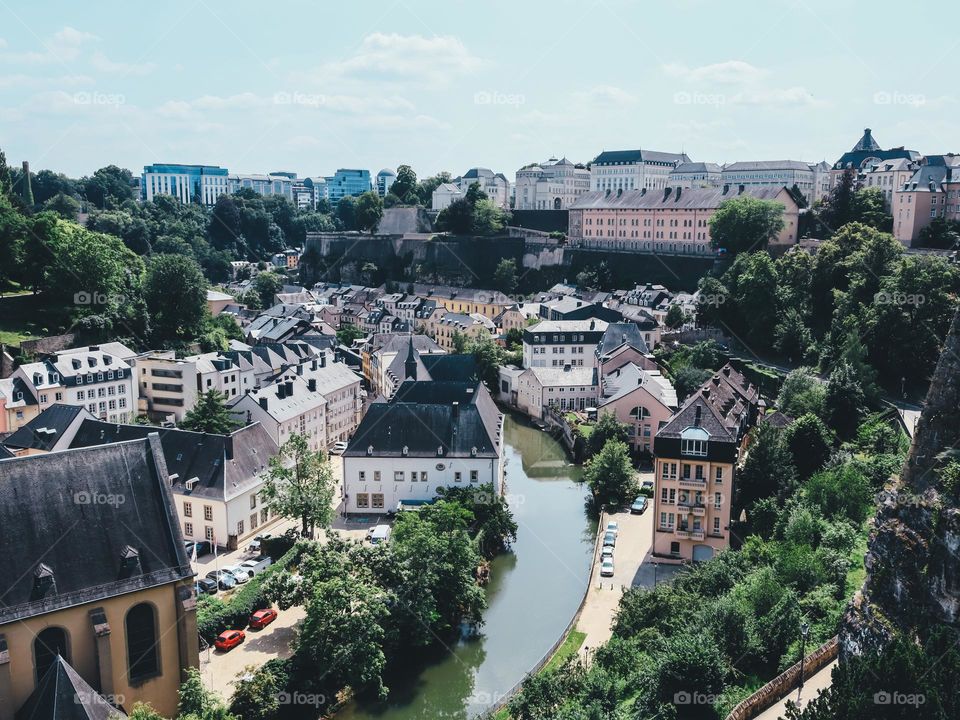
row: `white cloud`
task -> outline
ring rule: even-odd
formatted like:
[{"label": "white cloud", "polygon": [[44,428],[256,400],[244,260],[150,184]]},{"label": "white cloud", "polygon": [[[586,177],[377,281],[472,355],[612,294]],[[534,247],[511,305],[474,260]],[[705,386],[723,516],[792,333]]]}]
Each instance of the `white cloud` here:
[{"label": "white cloud", "polygon": [[7,47],[7,43],[5,39],[1,38],[0,39],[0,49],[6,48]]},{"label": "white cloud", "polygon": [[579,103],[587,103],[594,104],[599,103],[605,105],[619,106],[623,107],[636,105],[639,101],[636,96],[618,87],[609,85],[600,85],[583,92],[574,93],[574,100]]},{"label": "white cloud", "polygon": [[749,105],[822,107],[828,105],[826,101],[815,98],[807,88],[800,86],[795,86],[790,88],[770,89],[739,93],[731,98],[730,102],[734,104]]},{"label": "white cloud", "polygon": [[344,60],[323,64],[316,77],[320,80],[346,78],[394,81],[399,80],[429,83],[447,82],[459,75],[474,71],[482,66],[483,62],[469,51],[456,36],[432,36],[389,34],[376,32],[366,36],[355,54]]},{"label": "white cloud", "polygon": [[670,63],[662,66],[663,71],[669,76],[679,78],[689,83],[703,83],[742,84],[756,82],[769,75],[769,71],[740,60],[732,60],[719,63],[710,64],[692,68],[680,63]]},{"label": "white cloud", "polygon": [[93,68],[106,73],[114,73],[126,75],[145,75],[155,70],[156,64],[151,62],[143,63],[128,63],[111,61],[105,54],[100,51],[96,51],[91,58],[90,62]]},{"label": "white cloud", "polygon": [[[2,59],[10,62],[26,64],[48,64],[57,62],[64,63],[76,60],[79,56],[82,48],[86,43],[98,40],[98,36],[67,26],[40,42],[41,50],[34,50],[22,52],[11,52],[3,54]],[[0,42],[0,48],[6,47],[6,41]]]},{"label": "white cloud", "polygon": [[15,87],[28,88],[36,88],[54,86],[69,86],[69,87],[93,84],[93,78],[85,75],[68,75],[53,77],[43,77],[21,74],[0,75],[0,88],[11,88]]}]

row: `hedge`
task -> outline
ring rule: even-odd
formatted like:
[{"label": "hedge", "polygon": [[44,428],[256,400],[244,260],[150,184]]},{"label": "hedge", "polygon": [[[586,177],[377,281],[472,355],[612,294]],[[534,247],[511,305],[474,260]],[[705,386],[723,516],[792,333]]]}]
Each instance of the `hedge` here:
[{"label": "hedge", "polygon": [[198,600],[197,611],[197,623],[199,635],[211,644],[221,632],[230,629],[244,629],[247,625],[250,614],[256,610],[271,606],[262,591],[263,582],[274,573],[287,568],[294,560],[297,554],[295,548],[292,548],[263,572],[255,576],[239,587],[227,601],[217,596],[203,596]]}]

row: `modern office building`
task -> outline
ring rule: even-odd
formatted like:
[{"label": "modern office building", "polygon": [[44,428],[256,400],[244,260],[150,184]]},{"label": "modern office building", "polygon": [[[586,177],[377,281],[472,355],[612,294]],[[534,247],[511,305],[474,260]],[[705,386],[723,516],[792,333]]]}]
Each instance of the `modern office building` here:
[{"label": "modern office building", "polygon": [[376,178],[376,189],[380,197],[384,197],[389,191],[392,185],[397,178],[396,173],[388,168],[384,168],[377,173]]},{"label": "modern office building", "polygon": [[219,195],[230,193],[228,169],[217,166],[166,164],[152,164],[144,167],[141,182],[141,199],[145,202],[151,201],[158,195],[170,195],[184,203],[197,202],[209,206],[214,205]]},{"label": "modern office building", "polygon": [[292,201],[294,196],[292,191],[294,180],[286,174],[277,173],[275,174],[232,174],[228,175],[229,183],[229,192],[234,193],[240,190],[249,189],[263,195],[281,195]]},{"label": "modern office building", "polygon": [[371,190],[372,186],[369,170],[353,169],[345,169],[341,168],[332,176],[326,177],[327,199],[335,206],[343,197],[360,195]]}]

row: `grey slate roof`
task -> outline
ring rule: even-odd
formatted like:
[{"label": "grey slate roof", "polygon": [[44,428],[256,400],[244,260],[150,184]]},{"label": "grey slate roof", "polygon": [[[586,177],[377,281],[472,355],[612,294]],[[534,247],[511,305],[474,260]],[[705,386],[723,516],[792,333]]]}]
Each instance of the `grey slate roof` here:
[{"label": "grey slate roof", "polygon": [[[152,432],[158,433],[169,476],[177,476],[168,483],[174,492],[223,500],[236,495],[259,482],[257,476],[265,470],[270,458],[278,452],[277,446],[266,430],[257,422],[226,435],[208,434],[173,428],[160,428],[138,425],[109,423],[89,418],[82,423],[71,443],[70,448],[91,447],[144,438]],[[187,489],[187,481],[198,478],[191,491]]]},{"label": "grey slate roof", "polygon": [[674,164],[685,162],[690,162],[690,158],[684,153],[674,153],[637,149],[638,150],[603,151],[593,160],[593,164],[627,164],[641,162],[669,163]]},{"label": "grey slate roof", "polygon": [[637,324],[632,322],[612,323],[606,328],[596,351],[598,357],[605,357],[623,345],[630,345],[643,354],[649,353],[649,349]]},{"label": "grey slate roof", "polygon": [[809,163],[791,160],[768,160],[764,161],[742,161],[731,163],[723,168],[723,173],[751,171],[780,170],[799,170],[807,172],[811,171]]},{"label": "grey slate roof", "polygon": [[32,693],[16,713],[16,720],[124,720],[128,715],[111,705],[78,674],[59,654],[41,679]]},{"label": "grey slate roof", "polygon": [[63,436],[65,431],[72,425],[81,414],[87,417],[91,417],[84,408],[78,406],[55,403],[24,425],[3,441],[4,446],[17,450],[30,449],[45,451],[50,451]]},{"label": "grey slate roof", "polygon": [[583,194],[571,205],[571,209],[612,208],[635,209],[654,209],[667,208],[690,209],[712,209],[717,207],[725,200],[742,195],[763,199],[775,199],[784,188],[780,186],[748,186],[740,194],[736,188],[728,188],[726,193],[722,187],[710,188],[692,188],[688,189],[670,188],[649,191],[645,189],[626,191],[620,194],[612,193],[608,194],[604,191],[593,191]]},{"label": "grey slate roof", "polygon": [[346,457],[366,457],[371,446],[373,457],[403,457],[405,447],[408,456],[442,458],[473,456],[491,458],[499,457],[499,432],[501,415],[483,384],[427,382],[403,382],[391,402],[375,402],[369,408],[344,453]]},{"label": "grey slate roof", "polygon": [[[194,575],[185,551],[173,502],[167,483],[168,472],[158,436],[137,441],[0,460],[0,545],[8,550],[0,554],[0,578],[4,579],[5,591],[0,600],[0,624],[190,578]],[[125,567],[120,553],[128,546],[139,551],[139,568]],[[53,571],[53,587],[34,582],[41,563]]]}]

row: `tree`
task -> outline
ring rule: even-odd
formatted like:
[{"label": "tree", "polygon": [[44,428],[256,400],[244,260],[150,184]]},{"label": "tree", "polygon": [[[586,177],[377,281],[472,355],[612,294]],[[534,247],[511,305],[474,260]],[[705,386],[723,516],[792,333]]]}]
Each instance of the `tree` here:
[{"label": "tree", "polygon": [[338,201],[336,212],[337,217],[343,229],[349,231],[357,229],[356,220],[356,198],[349,196],[345,196]]},{"label": "tree", "polygon": [[383,215],[383,203],[381,197],[375,192],[369,191],[360,195],[356,202],[355,215],[355,220],[356,228],[362,231],[366,230],[372,232],[377,228]]},{"label": "tree", "polygon": [[211,434],[228,435],[239,425],[227,408],[225,402],[226,396],[215,389],[211,389],[200,395],[194,407],[186,413],[180,424],[182,429]]},{"label": "tree", "polygon": [[736,486],[737,504],[739,508],[750,508],[757,500],[774,497],[780,504],[793,493],[796,482],[796,474],[792,456],[784,440],[783,431],[771,424],[761,420],[754,433],[743,467],[738,476],[738,481]]},{"label": "tree", "polygon": [[192,257],[181,255],[159,255],[150,259],[144,283],[144,298],[151,316],[154,341],[160,345],[172,342],[190,340],[199,336],[206,309],[206,282],[198,264]]},{"label": "tree", "polygon": [[280,709],[279,699],[286,686],[284,679],[278,669],[278,665],[286,665],[287,661],[273,659],[261,666],[252,665],[245,667],[243,672],[234,683],[234,690],[231,700],[230,711],[244,720],[274,720]]},{"label": "tree", "polygon": [[818,508],[821,515],[828,519],[842,518],[858,526],[863,523],[871,509],[873,493],[870,481],[855,463],[848,461],[839,466],[830,468],[814,474],[803,486],[803,496],[808,503]]},{"label": "tree", "polygon": [[940,249],[954,249],[960,242],[960,222],[939,217],[933,219],[919,231],[916,246],[921,247]]},{"label": "tree", "polygon": [[503,210],[495,205],[491,200],[484,199],[475,203],[473,207],[473,232],[477,235],[493,235],[502,231],[507,221],[507,217]]},{"label": "tree", "polygon": [[781,320],[774,329],[774,348],[782,355],[791,360],[803,360],[809,355],[813,344],[812,334],[805,324],[803,318],[795,308],[789,308],[783,315]]},{"label": "tree", "polygon": [[590,488],[595,502],[602,505],[619,506],[632,502],[639,490],[634,471],[631,463],[627,444],[618,440],[613,440],[606,443],[599,453],[587,461],[584,467],[584,477]]},{"label": "tree", "polygon": [[474,224],[474,208],[466,199],[454,200],[448,207],[441,210],[437,218],[437,225],[438,229],[458,235],[466,235],[472,232]]},{"label": "tree", "polygon": [[778,283],[776,268],[770,255],[764,251],[739,254],[721,282],[729,289],[728,302],[724,304],[722,314],[729,328],[738,336],[758,348],[766,349],[772,346],[778,316],[776,303]]},{"label": "tree", "polygon": [[335,481],[328,459],[322,451],[310,451],[306,436],[294,433],[281,447],[278,455],[270,459],[270,467],[264,479],[263,496],[270,510],[286,517],[300,519],[302,536],[309,537],[315,527],[328,528],[333,516],[332,503]]},{"label": "tree", "polygon": [[427,208],[432,208],[432,194],[441,184],[450,182],[452,178],[449,172],[444,171],[437,175],[425,178],[417,184],[416,191],[420,204]]},{"label": "tree", "polygon": [[241,230],[241,222],[240,211],[234,199],[230,195],[222,194],[217,199],[211,214],[207,233],[214,248],[236,251],[244,245]]},{"label": "tree", "polygon": [[674,373],[672,380],[678,399],[681,403],[712,376],[713,372],[710,369],[698,368],[692,365],[686,365]]},{"label": "tree", "polygon": [[831,453],[832,439],[830,431],[823,422],[815,415],[809,413],[800,417],[785,430],[785,439],[798,474],[800,481],[804,481],[825,464]]},{"label": "tree", "polygon": [[600,453],[608,442],[613,441],[629,444],[628,426],[618,421],[614,413],[610,412],[603,412],[598,419],[586,441],[586,457],[593,457]]},{"label": "tree", "polygon": [[80,180],[80,185],[86,199],[97,207],[102,209],[108,206],[118,206],[125,201],[133,199],[133,185],[132,174],[129,170],[120,168],[114,165],[109,165],[94,172],[93,177],[86,177]]},{"label": "tree", "polygon": [[75,221],[77,218],[81,209],[80,202],[73,197],[60,192],[43,203],[43,209],[55,213],[63,219]]},{"label": "tree", "polygon": [[397,197],[402,203],[414,205],[420,201],[415,192],[417,184],[417,177],[410,165],[403,164],[398,167],[396,178],[390,187],[389,192]]},{"label": "tree", "polygon": [[893,217],[886,212],[884,195],[882,189],[876,186],[859,189],[854,193],[851,205],[851,221],[859,222],[883,231],[888,232],[892,229]]},{"label": "tree", "polygon": [[260,308],[268,308],[274,305],[276,295],[282,290],[283,284],[283,278],[273,272],[260,272],[253,280],[251,289],[255,291],[260,301]]},{"label": "tree", "polygon": [[667,312],[665,318],[665,325],[671,329],[676,330],[682,327],[687,321],[687,316],[682,307],[678,304],[671,304]]},{"label": "tree", "polygon": [[239,720],[230,714],[223,700],[213,692],[205,688],[198,669],[194,668],[187,668],[187,678],[181,685],[179,691],[179,699],[177,720]]},{"label": "tree", "polygon": [[855,436],[866,406],[865,395],[853,368],[849,363],[843,361],[832,370],[826,389],[824,401],[825,420],[836,433],[840,440],[850,440]]},{"label": "tree", "polygon": [[810,367],[801,367],[791,371],[787,376],[781,386],[776,403],[779,410],[790,417],[797,418],[805,414],[811,413],[819,417],[824,416],[825,385]]},{"label": "tree", "polygon": [[488,333],[484,332],[465,342],[464,351],[474,355],[477,365],[477,370],[480,378],[490,391],[496,391],[500,367],[503,363],[504,350],[493,339]]},{"label": "tree", "polygon": [[775,240],[784,227],[783,213],[785,208],[781,203],[759,199],[748,196],[742,196],[723,201],[709,221],[712,247],[725,249],[729,253],[733,254],[765,249],[770,241]]},{"label": "tree", "polygon": [[827,197],[824,201],[819,214],[821,220],[831,231],[835,231],[851,220],[853,213],[853,198],[855,190],[854,186],[855,182],[854,173],[851,168],[847,168],[839,178]]},{"label": "tree", "polygon": [[498,264],[493,276],[494,287],[504,293],[509,294],[513,293],[516,289],[518,281],[517,274],[517,265],[515,260],[511,258],[502,258]]}]

